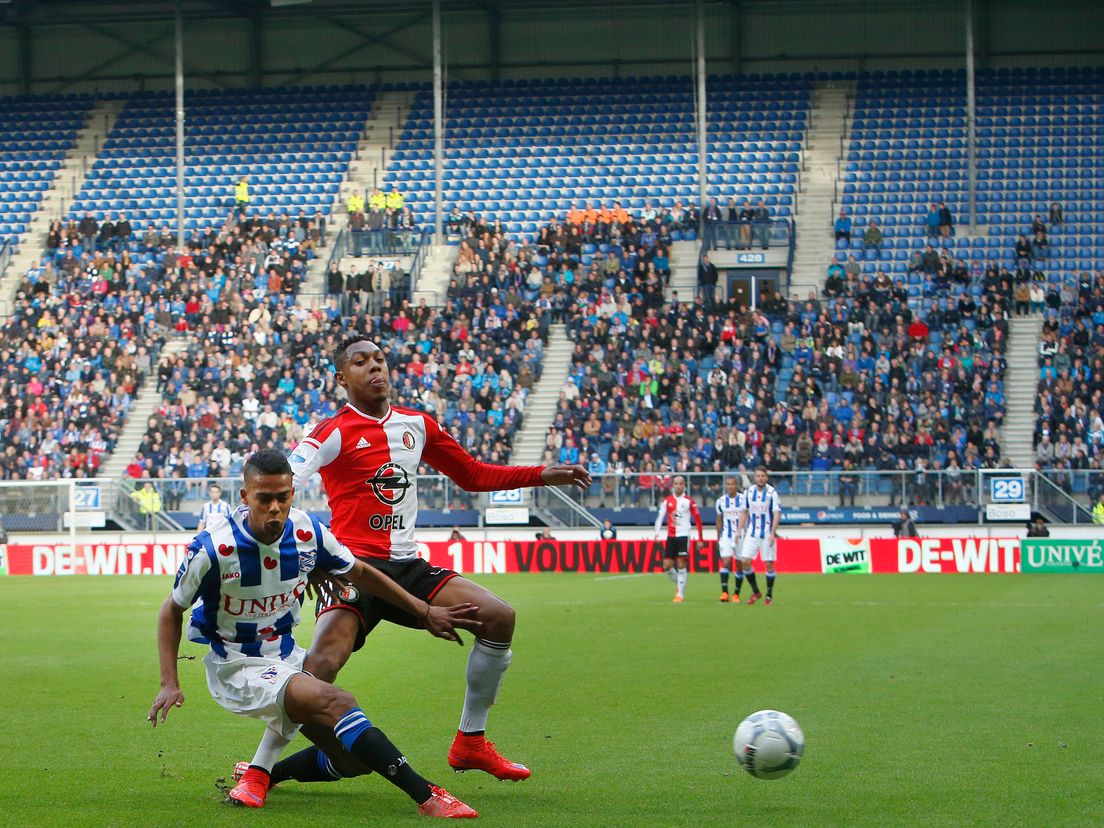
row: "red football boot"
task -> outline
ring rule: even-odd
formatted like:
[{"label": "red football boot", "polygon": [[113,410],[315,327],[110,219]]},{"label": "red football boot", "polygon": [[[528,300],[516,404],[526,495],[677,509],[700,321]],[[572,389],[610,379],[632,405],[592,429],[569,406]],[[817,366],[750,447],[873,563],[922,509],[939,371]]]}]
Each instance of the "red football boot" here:
[{"label": "red football boot", "polygon": [[418,806],[419,813],[424,816],[439,818],[475,818],[479,816],[477,812],[438,786],[430,785],[431,794],[430,798]]},{"label": "red football boot", "polygon": [[530,778],[531,771],[522,764],[509,761],[496,750],[493,742],[487,741],[483,735],[468,735],[458,732],[448,754],[448,763],[455,771],[482,770],[501,780],[520,781]]}]

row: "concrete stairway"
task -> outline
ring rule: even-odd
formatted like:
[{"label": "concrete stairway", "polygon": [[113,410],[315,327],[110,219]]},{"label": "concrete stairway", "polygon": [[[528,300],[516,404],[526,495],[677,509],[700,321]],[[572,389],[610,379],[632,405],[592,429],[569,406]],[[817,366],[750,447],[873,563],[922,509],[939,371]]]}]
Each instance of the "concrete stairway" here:
[{"label": "concrete stairway", "polygon": [[568,338],[564,324],[555,324],[550,327],[549,340],[545,348],[541,378],[531,391],[524,409],[524,423],[514,442],[514,451],[509,462],[513,465],[535,465],[540,463],[549,427],[553,421],[562,389],[569,372],[571,355],[575,344]]},{"label": "concrete stairway", "polygon": [[[115,480],[122,480],[125,470],[134,457],[146,433],[149,418],[162,402],[162,396],[157,390],[156,365],[151,376],[148,376],[132,402],[126,422],[113,451],[101,465],[99,476]],[[174,355],[184,352],[187,346],[185,337],[173,337],[167,341],[161,351],[161,355]]]},{"label": "concrete stairway", "polygon": [[670,259],[671,277],[666,290],[666,297],[669,301],[677,290],[679,302],[692,302],[696,296],[697,284],[697,271],[702,242],[696,241],[673,241]]},{"label": "concrete stairway", "polygon": [[384,92],[376,99],[364,124],[356,155],[351,162],[337,200],[332,206],[327,225],[326,244],[309,266],[300,293],[306,303],[321,301],[326,289],[326,272],[331,250],[330,246],[347,223],[346,198],[359,191],[366,198],[377,182],[382,186],[386,162],[394,143],[398,141],[403,122],[409,109],[410,94],[401,92]]},{"label": "concrete stairway", "polygon": [[820,291],[823,286],[826,270],[834,250],[833,209],[840,159],[846,157],[847,145],[845,128],[852,110],[851,86],[837,82],[821,82],[814,89],[811,104],[811,125],[808,133],[800,189],[797,198],[795,218],[797,237],[790,293],[803,300],[810,290]]},{"label": "concrete stairway", "polygon": [[44,251],[50,222],[62,217],[82,186],[87,170],[91,169],[98,151],[124,105],[123,100],[100,101],[90,112],[85,127],[78,133],[76,142],[43,198],[26,231],[18,242],[18,249],[6,271],[0,275],[0,319],[10,315],[15,292],[27,271],[37,265]]},{"label": "concrete stairway", "polygon": [[420,273],[413,296],[413,304],[417,305],[419,300],[424,298],[429,306],[441,307],[445,305],[446,293],[452,275],[452,271],[459,252],[459,245],[433,244]]},{"label": "concrete stairway", "polygon": [[[383,188],[383,179],[393,146],[398,143],[403,125],[407,117],[413,97],[411,93],[392,91],[381,93],[374,102],[364,127],[363,136],[358,144],[357,153],[350,165],[348,175],[341,189],[343,200],[355,190],[363,194],[376,186]],[[340,212],[344,212],[343,202],[339,207]]]},{"label": "concrete stairway", "polygon": [[1011,318],[1007,357],[1007,371],[1005,379],[1005,396],[1006,412],[1002,432],[1002,447],[1004,455],[1014,467],[1024,469],[1031,468],[1035,462],[1032,444],[1035,422],[1034,406],[1038,379],[1038,347],[1043,323],[1041,315]]}]

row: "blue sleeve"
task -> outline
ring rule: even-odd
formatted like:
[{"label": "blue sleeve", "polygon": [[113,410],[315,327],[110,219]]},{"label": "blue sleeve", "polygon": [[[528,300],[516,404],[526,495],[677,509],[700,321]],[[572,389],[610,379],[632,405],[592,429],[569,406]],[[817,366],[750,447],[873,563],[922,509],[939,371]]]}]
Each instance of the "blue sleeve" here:
[{"label": "blue sleeve", "polygon": [[205,595],[219,592],[219,568],[209,533],[203,531],[187,546],[187,554],[178,571],[174,583],[172,598],[177,605],[185,609],[191,606],[202,592]]},{"label": "blue sleeve", "polygon": [[355,558],[349,550],[336,539],[332,532],[311,514],[311,519],[315,529],[318,540],[318,548],[316,565],[332,574],[339,575],[345,574],[351,570],[355,563]]}]

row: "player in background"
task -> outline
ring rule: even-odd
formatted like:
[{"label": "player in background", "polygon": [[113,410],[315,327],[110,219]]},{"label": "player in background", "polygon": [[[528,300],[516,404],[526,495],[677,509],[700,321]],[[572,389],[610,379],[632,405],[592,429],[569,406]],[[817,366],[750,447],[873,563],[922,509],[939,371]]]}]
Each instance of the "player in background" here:
[{"label": "player in background", "polygon": [[[775,488],[768,483],[768,472],[766,466],[759,466],[755,471],[755,484],[743,492],[744,504],[740,521],[740,532],[744,535],[740,553],[742,571],[753,592],[747,603],[752,606],[761,596],[753,566],[754,559],[758,554],[765,564],[767,588],[765,603],[769,605],[773,600],[773,589],[776,577],[775,568],[777,541],[777,532],[781,517],[781,501]],[[737,597],[740,590],[737,584]]]},{"label": "player in background", "polygon": [[699,542],[703,542],[703,526],[700,512],[694,500],[685,494],[686,486],[686,479],[681,475],[674,477],[672,483],[672,492],[660,504],[655,525],[657,540],[662,538],[661,530],[665,520],[668,528],[663,563],[664,572],[676,585],[677,592],[672,602],[679,603],[684,602],[686,582],[688,578],[689,538],[692,520],[697,525]]},{"label": "player in background", "polygon": [[208,491],[210,500],[202,506],[197,532],[202,532],[210,525],[216,516],[229,517],[233,510],[227,502],[221,499],[222,490],[218,484],[211,484]]},{"label": "player in background", "polygon": [[[308,578],[316,567],[337,576],[421,619],[430,633],[456,641],[455,627],[478,628],[475,607],[465,604],[452,607],[432,606],[406,592],[392,580],[352,556],[315,517],[291,507],[294,492],[291,467],[281,451],[267,448],[251,456],[244,466],[243,506],[195,536],[157,619],[161,688],[147,716],[152,725],[165,721],[170,709],[184,704],[176,667],[185,611],[199,599],[189,626],[189,640],[211,645],[204,659],[208,687],[215,700],[228,711],[264,721],[269,729],[290,737],[301,728],[340,764],[353,763],[370,768],[412,797],[423,815],[442,817],[476,817],[476,812],[416,773],[391,741],[368,720],[352,695],[303,671],[306,653],[293,639]],[[252,808],[262,805],[269,768],[252,767],[230,795],[232,801]]]},{"label": "player in background", "polygon": [[[508,467],[481,463],[471,456],[430,415],[389,404],[390,374],[384,353],[368,337],[357,335],[340,342],[333,355],[336,382],[347,391],[348,403],[332,417],[320,422],[290,456],[296,485],[303,485],[317,472],[321,475],[331,513],[331,530],[358,558],[398,582],[417,597],[433,605],[473,604],[482,626],[467,660],[465,697],[459,727],[447,756],[453,770],[484,770],[500,779],[523,780],[531,776],[528,767],[504,758],[485,737],[487,719],[512,656],[515,611],[503,599],[449,569],[432,567],[417,554],[414,532],[418,508],[416,480],[418,466],[423,462],[443,473],[467,491],[490,491],[549,485],[574,485],[585,490],[592,477],[579,465]],[[319,602],[317,625],[305,668],[321,680],[332,682],[352,654],[381,621],[418,628],[420,618],[340,585]],[[302,782],[327,782],[349,773],[331,771],[327,756],[311,746],[274,765],[271,784],[290,779]],[[274,763],[289,740],[269,729],[258,748],[252,764]]]},{"label": "player in background", "polygon": [[[722,586],[721,603],[730,601],[728,587],[731,563],[734,556],[739,560],[738,552],[740,541],[739,528],[744,496],[740,491],[736,476],[728,476],[724,482],[725,494],[718,498],[715,505],[718,542],[718,552],[720,559],[720,577]],[[734,578],[735,586],[732,600],[738,603],[743,579],[743,572],[741,566],[737,565]]]}]

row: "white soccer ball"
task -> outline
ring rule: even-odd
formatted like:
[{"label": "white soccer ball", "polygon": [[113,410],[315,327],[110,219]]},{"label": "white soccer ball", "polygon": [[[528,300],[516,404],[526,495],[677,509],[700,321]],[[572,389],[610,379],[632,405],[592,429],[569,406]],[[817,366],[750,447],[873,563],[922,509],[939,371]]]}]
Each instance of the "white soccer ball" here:
[{"label": "white soccer ball", "polygon": [[771,780],[780,778],[792,772],[799,764],[803,755],[805,740],[802,729],[791,716],[777,710],[763,710],[752,714],[742,721],[734,734],[733,747],[737,761],[743,769],[756,778]]}]

